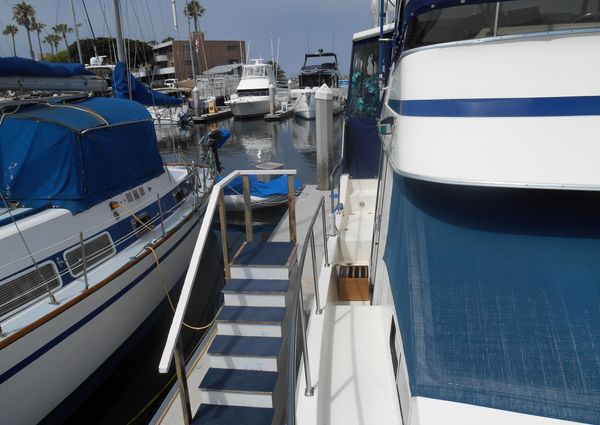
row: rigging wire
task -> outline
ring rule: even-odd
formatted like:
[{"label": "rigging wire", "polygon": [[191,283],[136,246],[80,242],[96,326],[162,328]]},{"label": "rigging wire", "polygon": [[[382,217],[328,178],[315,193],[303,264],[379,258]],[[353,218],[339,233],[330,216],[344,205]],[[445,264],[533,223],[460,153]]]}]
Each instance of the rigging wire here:
[{"label": "rigging wire", "polygon": [[85,0],[81,0],[84,9],[85,17],[86,15],[89,30],[92,36],[93,42],[93,48],[95,56],[98,57],[98,53],[96,43],[96,38],[91,22],[86,5]]}]

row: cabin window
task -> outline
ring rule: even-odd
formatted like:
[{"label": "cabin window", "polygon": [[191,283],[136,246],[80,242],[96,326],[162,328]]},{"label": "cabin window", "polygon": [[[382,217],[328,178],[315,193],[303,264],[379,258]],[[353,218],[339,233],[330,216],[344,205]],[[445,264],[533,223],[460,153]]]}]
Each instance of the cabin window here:
[{"label": "cabin window", "polygon": [[406,38],[405,49],[413,48],[448,42],[507,35],[563,30],[594,28],[600,28],[600,0],[514,0],[504,2],[457,6],[453,7],[432,10],[414,17],[409,22]]},{"label": "cabin window", "polygon": [[31,268],[25,272],[0,284],[0,316],[16,309],[45,294],[50,290],[58,288],[61,284],[61,279],[53,262],[48,262]]},{"label": "cabin window", "polygon": [[[86,260],[86,267],[88,270],[92,267],[115,255],[117,253],[109,233],[104,233],[100,235],[84,241],[84,248]],[[71,273],[75,278],[83,273],[83,263],[82,259],[83,255],[80,244],[64,253],[64,257]]]},{"label": "cabin window", "polygon": [[150,218],[149,213],[143,212],[138,214],[131,219],[131,223],[132,227],[135,231],[137,236],[139,237],[148,232],[152,229],[152,225],[150,223]]},{"label": "cabin window", "polygon": [[379,57],[379,42],[376,40],[371,40],[366,42],[355,45],[352,58],[352,70],[350,88],[350,98],[349,111],[351,116],[360,116],[372,118],[378,116],[379,106],[379,78],[377,70]]},{"label": "cabin window", "polygon": [[268,88],[263,90],[238,90],[237,92],[238,96],[242,97],[247,96],[269,96],[269,92]]}]

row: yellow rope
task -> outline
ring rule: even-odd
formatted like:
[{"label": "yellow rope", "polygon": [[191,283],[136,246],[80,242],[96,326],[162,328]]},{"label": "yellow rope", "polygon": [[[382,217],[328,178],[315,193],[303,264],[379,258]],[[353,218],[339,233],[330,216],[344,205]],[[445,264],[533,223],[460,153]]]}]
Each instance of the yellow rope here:
[{"label": "yellow rope", "polygon": [[[165,279],[161,269],[159,260],[157,255],[153,247],[149,246],[147,248],[151,251],[155,259],[156,265],[157,265],[157,269],[161,279],[163,289],[173,312],[175,314],[175,307],[173,303],[166,285]],[[189,329],[198,331],[208,329],[214,323],[215,317],[208,325],[197,327],[188,324],[182,321],[182,325]]]},{"label": "yellow rope", "polygon": [[131,210],[125,205],[120,203],[116,202],[117,205],[126,209],[134,218],[137,222],[141,224],[141,226],[146,228],[151,231],[154,238],[156,239],[156,234],[153,227],[144,222]]}]

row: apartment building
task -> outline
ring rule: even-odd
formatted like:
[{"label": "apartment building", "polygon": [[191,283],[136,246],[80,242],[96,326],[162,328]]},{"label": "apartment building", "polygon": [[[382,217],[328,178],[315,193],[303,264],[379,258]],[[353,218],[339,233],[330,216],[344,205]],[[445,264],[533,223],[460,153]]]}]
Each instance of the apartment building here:
[{"label": "apartment building", "polygon": [[[188,40],[175,40],[161,43],[153,47],[154,57],[154,79],[176,78],[182,80],[190,78],[195,74],[200,75],[209,69],[219,65],[242,63],[246,62],[245,51],[245,40],[206,40],[203,32],[192,33],[192,50]],[[194,61],[195,72],[191,66]]]}]

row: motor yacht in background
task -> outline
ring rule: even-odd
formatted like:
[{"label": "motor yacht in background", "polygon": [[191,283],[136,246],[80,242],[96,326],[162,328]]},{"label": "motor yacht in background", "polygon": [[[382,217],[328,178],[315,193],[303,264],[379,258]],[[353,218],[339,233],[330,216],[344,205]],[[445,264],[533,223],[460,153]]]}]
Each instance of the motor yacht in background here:
[{"label": "motor yacht in background", "polygon": [[[50,103],[22,104],[10,107],[0,123],[1,199],[0,242],[4,248],[0,255],[0,368],[0,410],[4,419],[11,424],[36,424],[68,398],[81,396],[78,389],[115,356],[128,350],[127,341],[147,329],[144,325],[169,293],[175,294],[192,249],[213,180],[213,172],[190,165],[164,165],[158,150],[154,125],[145,107],[134,101],[83,95],[79,100],[70,95],[68,102],[54,97]],[[90,74],[81,65],[59,64],[55,67],[19,58],[0,59],[0,73],[5,74],[18,69],[29,70],[36,78],[50,67],[54,78],[74,78],[75,83]],[[16,65],[27,62],[21,69]]]},{"label": "motor yacht in background", "polygon": [[241,78],[235,94],[231,95],[230,100],[224,103],[230,107],[234,117],[239,118],[261,117],[270,112],[269,86],[275,87],[275,79],[272,65],[266,63],[261,59],[254,59],[251,64],[244,65]]},{"label": "motor yacht in background", "polygon": [[334,53],[324,52],[321,48],[317,53],[305,55],[304,63],[298,76],[298,88],[291,90],[291,96],[294,100],[294,111],[296,115],[302,118],[311,120],[315,119],[316,107],[315,93],[324,83],[331,89],[333,96],[333,106],[334,114],[340,113],[343,108],[347,91],[347,88],[340,88],[339,81],[340,75],[338,67],[337,55]]}]

